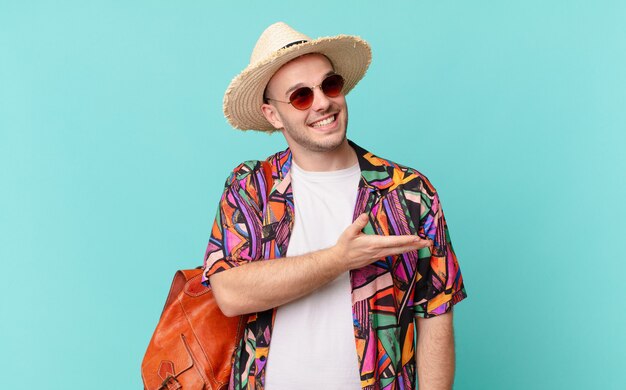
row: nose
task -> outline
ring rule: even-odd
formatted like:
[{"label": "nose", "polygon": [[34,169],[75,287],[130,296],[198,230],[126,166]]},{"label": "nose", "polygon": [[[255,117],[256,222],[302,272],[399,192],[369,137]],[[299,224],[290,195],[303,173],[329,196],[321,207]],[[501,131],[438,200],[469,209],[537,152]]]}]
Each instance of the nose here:
[{"label": "nose", "polygon": [[331,104],[330,98],[324,94],[321,88],[313,88],[314,98],[313,103],[311,109],[318,112],[322,112],[328,109]]}]

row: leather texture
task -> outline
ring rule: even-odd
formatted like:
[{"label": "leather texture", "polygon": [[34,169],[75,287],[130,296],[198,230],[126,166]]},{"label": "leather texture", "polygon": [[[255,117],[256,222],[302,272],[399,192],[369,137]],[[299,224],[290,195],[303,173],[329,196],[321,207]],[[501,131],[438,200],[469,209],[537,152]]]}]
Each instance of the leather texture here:
[{"label": "leather texture", "polygon": [[145,390],[186,389],[202,389],[211,390],[227,388],[230,374],[233,353],[237,344],[241,338],[246,320],[245,316],[233,317],[226,317],[218,307],[210,288],[201,284],[202,268],[176,271],[162,314],[144,356],[141,369]]}]

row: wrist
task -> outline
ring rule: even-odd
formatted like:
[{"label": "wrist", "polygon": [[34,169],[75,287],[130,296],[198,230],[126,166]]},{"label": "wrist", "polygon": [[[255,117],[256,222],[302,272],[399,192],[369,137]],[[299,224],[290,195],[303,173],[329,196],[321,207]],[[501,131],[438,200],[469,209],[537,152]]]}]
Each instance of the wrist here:
[{"label": "wrist", "polygon": [[321,251],[321,253],[324,263],[324,268],[331,270],[334,275],[338,275],[343,273],[349,271],[349,269],[346,265],[345,258],[340,248],[335,245]]}]

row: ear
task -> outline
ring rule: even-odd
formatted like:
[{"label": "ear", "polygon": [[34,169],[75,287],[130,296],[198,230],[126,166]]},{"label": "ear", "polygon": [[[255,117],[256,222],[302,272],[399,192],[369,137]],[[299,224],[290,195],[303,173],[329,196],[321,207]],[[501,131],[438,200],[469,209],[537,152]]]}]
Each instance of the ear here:
[{"label": "ear", "polygon": [[276,107],[266,103],[264,103],[261,107],[263,114],[270,124],[277,129],[281,129],[284,127],[279,113],[276,108]]}]

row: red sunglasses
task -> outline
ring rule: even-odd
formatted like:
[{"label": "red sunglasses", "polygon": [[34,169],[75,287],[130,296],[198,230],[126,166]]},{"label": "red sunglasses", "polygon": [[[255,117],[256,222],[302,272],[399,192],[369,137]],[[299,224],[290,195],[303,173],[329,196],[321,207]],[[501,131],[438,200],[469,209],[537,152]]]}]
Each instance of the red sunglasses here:
[{"label": "red sunglasses", "polygon": [[282,101],[270,98],[266,98],[266,100],[271,100],[283,103],[291,104],[295,108],[299,110],[306,110],[312,106],[314,99],[314,89],[320,87],[324,94],[329,97],[336,97],[341,94],[344,84],[344,80],[342,76],[338,74],[334,74],[327,77],[318,85],[310,87],[302,87],[295,90],[289,97],[289,101]]}]

